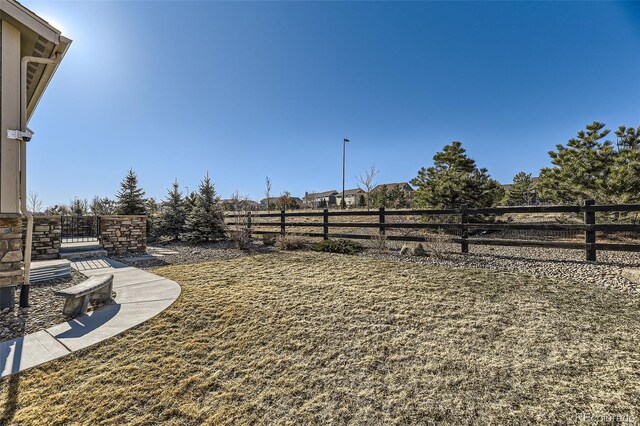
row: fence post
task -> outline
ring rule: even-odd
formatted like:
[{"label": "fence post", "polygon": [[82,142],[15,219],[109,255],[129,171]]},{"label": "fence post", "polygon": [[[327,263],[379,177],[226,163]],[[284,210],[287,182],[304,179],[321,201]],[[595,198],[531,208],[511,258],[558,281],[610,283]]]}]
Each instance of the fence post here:
[{"label": "fence post", "polygon": [[379,228],[379,233],[381,237],[385,235],[385,227],[383,226],[385,223],[385,209],[384,207],[380,207],[379,210],[379,224],[381,225]]},{"label": "fence post", "polygon": [[595,246],[596,240],[596,231],[592,229],[589,229],[589,225],[595,225],[596,222],[595,217],[595,211],[591,210],[591,206],[595,204],[595,200],[584,200],[584,222],[587,227],[585,230],[585,243],[587,244],[586,249],[586,261],[596,261],[596,250]]},{"label": "fence post", "polygon": [[286,218],[285,210],[281,210],[281,235],[283,235],[284,236],[286,232],[286,226],[285,222]]},{"label": "fence post", "polygon": [[251,211],[247,212],[247,225],[248,237],[251,238],[252,232],[251,234],[252,222],[252,218]]},{"label": "fence post", "polygon": [[323,211],[323,239],[326,240],[328,239],[329,228],[328,226],[329,218],[328,213],[328,209],[325,208]]},{"label": "fence post", "polygon": [[[461,252],[464,254],[468,253],[468,228],[463,226],[461,236]],[[468,204],[463,204],[460,206],[461,212],[461,222],[463,225],[468,223],[468,215],[466,212],[468,208]]]}]

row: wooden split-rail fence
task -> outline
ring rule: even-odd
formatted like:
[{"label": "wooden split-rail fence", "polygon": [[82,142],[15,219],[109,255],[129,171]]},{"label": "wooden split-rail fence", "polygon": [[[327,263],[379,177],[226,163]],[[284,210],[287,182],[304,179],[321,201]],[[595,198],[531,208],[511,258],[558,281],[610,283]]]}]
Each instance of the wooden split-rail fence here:
[{"label": "wooden split-rail fence", "polygon": [[[585,250],[586,261],[596,261],[599,250],[640,252],[640,244],[633,242],[597,242],[597,231],[609,234],[622,233],[640,233],[640,227],[635,220],[631,223],[597,223],[596,213],[640,213],[640,204],[620,204],[598,205],[592,200],[587,200],[581,205],[561,205],[515,206],[483,208],[469,208],[464,205],[456,209],[406,210],[387,210],[383,209],[366,211],[345,210],[313,212],[297,211],[285,211],[266,213],[239,212],[225,215],[225,219],[232,219],[226,224],[247,227],[252,234],[288,234],[322,238],[369,239],[382,237],[391,241],[429,242],[430,238],[425,235],[388,235],[387,230],[394,229],[416,229],[457,230],[458,234],[450,240],[460,244],[462,253],[467,253],[470,244],[485,245],[578,249]],[[569,233],[584,233],[584,242],[576,241],[551,241],[545,240],[474,237],[480,231],[494,232],[507,230],[536,231],[565,231]],[[495,223],[474,219],[487,215],[500,216],[506,214],[537,214],[539,213],[570,213],[583,215],[582,223],[564,223],[556,222],[534,223],[503,222]],[[375,234],[333,232],[342,228],[363,228],[378,229]],[[407,216],[419,219],[411,222],[391,222],[386,219],[391,216]],[[345,218],[354,216],[369,217],[377,220],[365,222],[344,222]],[[425,218],[442,216],[450,220],[457,218],[457,222],[435,223]],[[315,232],[296,232],[295,229],[306,228],[322,228]],[[302,218],[318,218],[322,216],[322,222],[299,221]],[[280,227],[279,231],[259,229],[268,228]],[[279,221],[262,221],[265,219],[279,219]]]}]

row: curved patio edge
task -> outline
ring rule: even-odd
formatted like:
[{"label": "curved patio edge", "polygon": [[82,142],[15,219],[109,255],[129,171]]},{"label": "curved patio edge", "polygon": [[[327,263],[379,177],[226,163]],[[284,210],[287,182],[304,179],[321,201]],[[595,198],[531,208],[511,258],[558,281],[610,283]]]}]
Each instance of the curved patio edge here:
[{"label": "curved patio edge", "polygon": [[82,260],[73,266],[87,276],[99,275],[108,273],[114,276],[113,288],[116,294],[115,302],[77,318],[34,333],[0,343],[0,377],[6,377],[88,347],[115,336],[152,318],[166,309],[177,299],[181,292],[180,286],[175,282],[159,276],[107,258]]}]

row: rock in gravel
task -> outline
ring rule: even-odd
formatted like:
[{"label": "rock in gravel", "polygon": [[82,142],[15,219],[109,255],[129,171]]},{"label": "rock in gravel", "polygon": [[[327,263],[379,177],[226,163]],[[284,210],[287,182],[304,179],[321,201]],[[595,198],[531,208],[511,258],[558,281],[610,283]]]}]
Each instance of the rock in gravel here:
[{"label": "rock in gravel", "polygon": [[400,250],[400,254],[403,255],[407,255],[410,253],[411,249],[408,244],[404,244]]},{"label": "rock in gravel", "polygon": [[422,244],[420,243],[419,243],[411,250],[411,254],[414,256],[425,256],[426,254],[426,252]]},{"label": "rock in gravel", "polygon": [[633,283],[638,284],[640,284],[640,269],[634,269],[628,268],[622,270],[622,276]]}]

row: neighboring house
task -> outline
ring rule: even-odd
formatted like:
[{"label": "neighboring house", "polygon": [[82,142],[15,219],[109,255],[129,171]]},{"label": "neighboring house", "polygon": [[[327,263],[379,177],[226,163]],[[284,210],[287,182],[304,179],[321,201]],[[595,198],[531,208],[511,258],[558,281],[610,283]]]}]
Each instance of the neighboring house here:
[{"label": "neighboring house", "polygon": [[258,210],[262,208],[262,204],[255,201],[246,199],[247,200],[226,199],[222,199],[221,204],[224,211],[230,211],[238,209],[243,211],[247,211]]},{"label": "neighboring house", "polygon": [[370,195],[372,199],[371,202],[374,207],[380,207],[403,208],[409,207],[413,204],[414,196],[414,189],[406,182],[401,182],[399,183],[391,183],[381,184],[373,188]]},{"label": "neighboring house", "polygon": [[[279,208],[280,200],[282,196],[272,197],[262,199],[259,204],[260,208],[267,209],[267,207],[274,209]],[[303,200],[298,197],[289,196],[289,199],[299,206],[303,206]],[[268,205],[267,203],[268,200]]]},{"label": "neighboring house", "polygon": [[260,202],[261,208],[266,209],[269,207],[273,209],[276,205],[280,197],[270,197],[268,198],[263,198]]},{"label": "neighboring house", "polygon": [[[345,206],[350,207],[362,207],[366,205],[366,191],[359,188],[345,190],[344,195],[345,201]],[[342,205],[342,193],[338,193],[336,196],[336,202],[338,206]]]},{"label": "neighboring house", "polygon": [[[543,204],[544,202],[539,197],[536,190],[539,181],[539,177],[532,177],[531,179],[532,183],[529,204],[532,205]],[[508,196],[509,192],[513,186],[513,182],[508,184],[501,184],[505,192],[505,196]]]},{"label": "neighboring house", "polygon": [[307,207],[314,208],[328,207],[336,205],[336,197],[339,191],[333,190],[317,193],[309,193],[305,195],[304,199],[304,203]]},{"label": "neighboring house", "polygon": [[390,183],[377,185],[372,191],[373,192],[377,190],[382,188],[383,186],[386,187],[387,191],[397,190],[398,189],[403,191],[406,199],[412,201],[413,197],[414,190],[409,183],[405,182],[399,183]]}]

